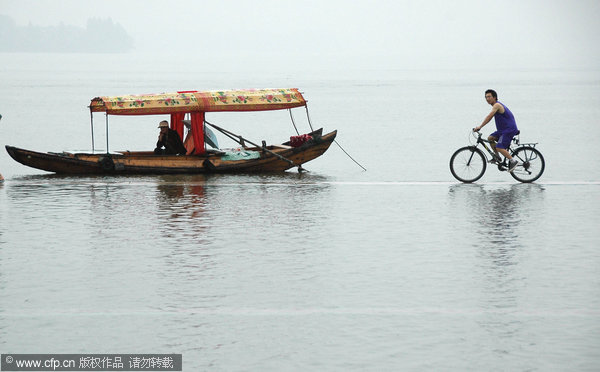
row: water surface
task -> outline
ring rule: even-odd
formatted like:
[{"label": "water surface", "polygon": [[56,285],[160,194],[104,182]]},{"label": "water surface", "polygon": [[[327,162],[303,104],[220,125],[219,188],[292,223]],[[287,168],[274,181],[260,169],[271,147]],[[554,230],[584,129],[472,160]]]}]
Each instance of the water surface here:
[{"label": "water surface", "polygon": [[[12,54],[2,70],[0,135],[3,143],[44,151],[89,148],[89,100],[97,95],[231,87],[299,86],[306,92],[314,125],[339,130],[339,142],[369,170],[364,173],[334,145],[324,156],[306,165],[307,174],[96,177],[62,177],[26,168],[0,153],[0,170],[7,180],[0,187],[0,352],[12,353],[183,353],[184,370],[599,370],[600,337],[600,239],[596,226],[600,216],[600,172],[596,161],[600,152],[592,140],[599,129],[588,125],[599,113],[593,99],[599,91],[598,72],[516,72],[492,82],[486,73],[375,71],[288,75],[260,73],[255,80],[233,74],[154,74],[146,80],[138,70],[111,77],[99,56],[46,56],[64,63],[45,66]],[[537,141],[548,162],[545,175],[535,184],[520,184],[490,167],[480,182],[470,185],[455,182],[447,167],[453,150],[468,143],[468,130],[488,112],[482,92],[495,82],[504,93],[528,140]],[[269,113],[263,122],[251,113],[250,126],[242,115],[227,115],[214,121],[274,142],[293,135],[288,113]],[[110,127],[114,149],[146,149],[155,143],[155,118],[117,119]],[[98,74],[85,84],[81,61],[97,66]],[[96,127],[98,143],[104,142],[102,117]],[[562,102],[551,115],[544,114],[549,102]],[[545,86],[545,104],[532,99]]]}]

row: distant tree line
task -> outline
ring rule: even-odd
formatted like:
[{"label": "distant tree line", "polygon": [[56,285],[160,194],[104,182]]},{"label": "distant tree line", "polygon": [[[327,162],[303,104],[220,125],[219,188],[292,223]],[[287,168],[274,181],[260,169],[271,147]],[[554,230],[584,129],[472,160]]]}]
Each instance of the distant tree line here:
[{"label": "distant tree line", "polygon": [[11,17],[0,14],[0,52],[74,52],[97,53],[113,53],[126,52],[133,49],[133,40],[119,23],[114,23],[111,18],[105,19],[90,18],[85,28],[70,25],[66,25],[61,22],[58,26],[37,26],[30,24],[26,26],[17,26]]}]

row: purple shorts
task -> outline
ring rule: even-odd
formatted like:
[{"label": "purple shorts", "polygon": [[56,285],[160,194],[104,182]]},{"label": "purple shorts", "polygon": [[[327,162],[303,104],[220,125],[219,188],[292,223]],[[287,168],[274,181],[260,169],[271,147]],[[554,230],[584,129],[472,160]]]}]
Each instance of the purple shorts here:
[{"label": "purple shorts", "polygon": [[516,134],[517,134],[518,130],[508,130],[503,132],[499,131],[493,132],[490,136],[497,138],[497,143],[496,148],[507,149],[509,146],[511,141]]}]

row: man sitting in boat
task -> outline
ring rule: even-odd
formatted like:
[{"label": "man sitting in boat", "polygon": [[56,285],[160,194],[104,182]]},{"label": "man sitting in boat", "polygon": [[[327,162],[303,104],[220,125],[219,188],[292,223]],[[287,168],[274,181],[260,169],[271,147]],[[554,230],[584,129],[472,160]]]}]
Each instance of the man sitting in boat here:
[{"label": "man sitting in boat", "polygon": [[167,121],[161,121],[159,124],[160,132],[154,153],[154,154],[159,155],[186,155],[186,150],[180,137],[177,131],[170,129]]}]

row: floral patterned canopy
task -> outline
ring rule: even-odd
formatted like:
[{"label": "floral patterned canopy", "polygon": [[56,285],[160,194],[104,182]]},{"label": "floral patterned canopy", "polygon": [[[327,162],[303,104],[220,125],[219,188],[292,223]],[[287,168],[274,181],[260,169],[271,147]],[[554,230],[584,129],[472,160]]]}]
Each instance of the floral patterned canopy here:
[{"label": "floral patterned canopy", "polygon": [[102,97],[97,97],[92,100],[89,107],[92,112],[104,112],[114,115],[136,115],[169,114],[181,112],[249,111],[261,111],[285,109],[307,105],[301,93],[295,88],[287,88],[285,89],[261,89],[239,90],[207,91],[203,92],[197,91],[188,91],[172,93]]}]

